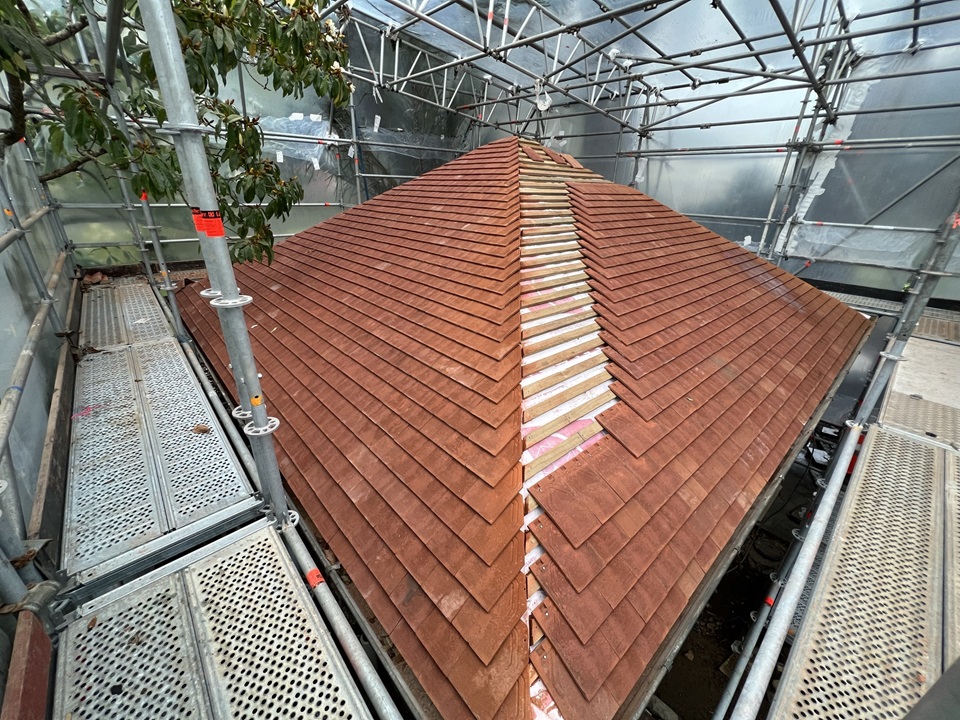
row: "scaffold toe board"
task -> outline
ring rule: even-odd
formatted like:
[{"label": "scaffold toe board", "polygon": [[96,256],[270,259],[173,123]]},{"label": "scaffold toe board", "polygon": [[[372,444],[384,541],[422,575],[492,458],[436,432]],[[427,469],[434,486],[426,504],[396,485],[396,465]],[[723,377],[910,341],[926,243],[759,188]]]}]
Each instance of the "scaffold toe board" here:
[{"label": "scaffold toe board", "polygon": [[259,505],[219,424],[178,343],[172,336],[148,285],[97,288],[85,294],[82,345],[86,353],[77,369],[63,541],[63,570],[83,584],[172,551],[186,551],[211,534],[235,527]]},{"label": "scaffold toe board", "polygon": [[61,635],[53,717],[110,719],[147,718],[243,719],[334,718],[341,720],[368,720],[370,716],[346,665],[272,524],[262,519],[80,607],[75,618]]}]

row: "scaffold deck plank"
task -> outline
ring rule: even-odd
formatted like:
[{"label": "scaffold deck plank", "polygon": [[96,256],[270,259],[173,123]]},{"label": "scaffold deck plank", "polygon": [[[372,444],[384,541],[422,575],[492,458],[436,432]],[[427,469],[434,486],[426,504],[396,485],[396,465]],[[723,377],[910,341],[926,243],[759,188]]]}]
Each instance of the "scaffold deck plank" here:
[{"label": "scaffold deck plank", "polygon": [[913,338],[907,343],[903,360],[899,362],[892,378],[880,417],[880,422],[886,426],[899,428],[945,444],[960,444],[960,377],[956,371],[960,352],[956,345],[927,339]]},{"label": "scaffold deck plank", "polygon": [[272,526],[263,519],[82,606],[60,638],[54,718],[195,718],[199,720],[326,717],[342,720],[367,720],[371,717],[305,586]]},{"label": "scaffold deck plank", "polygon": [[870,431],[837,522],[834,539],[825,556],[821,576],[783,675],[771,717],[836,719],[901,718],[943,673],[945,639],[950,647],[950,613],[956,613],[957,571],[944,561],[955,553],[958,515],[956,484],[956,452],[901,431],[874,426]]},{"label": "scaffold deck plank", "polygon": [[119,572],[127,562],[140,561],[173,545],[188,543],[207,525],[235,527],[230,518],[245,516],[258,504],[200,386],[192,374],[178,342],[174,338],[148,285],[127,284],[93,289],[86,293],[83,344],[87,352],[77,370],[63,542],[63,569],[82,584],[110,572]]}]

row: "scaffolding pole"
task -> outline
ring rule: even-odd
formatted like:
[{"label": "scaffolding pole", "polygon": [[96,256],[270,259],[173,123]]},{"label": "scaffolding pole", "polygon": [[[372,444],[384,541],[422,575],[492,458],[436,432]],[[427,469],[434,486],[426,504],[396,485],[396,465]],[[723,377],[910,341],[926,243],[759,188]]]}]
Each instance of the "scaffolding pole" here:
[{"label": "scaffolding pole", "polygon": [[800,63],[811,87],[817,96],[821,107],[826,114],[826,122],[833,125],[837,119],[831,104],[824,93],[821,81],[817,78],[813,68],[810,64],[791,24],[778,0],[770,0],[770,4],[782,27],[794,51],[795,55]]},{"label": "scaffolding pole", "polygon": [[[708,70],[743,76],[757,75],[761,77],[791,79],[790,74],[749,71],[740,67],[720,65],[748,58],[762,60],[762,56],[792,50],[796,51],[794,43],[799,43],[796,32],[823,28],[825,23],[821,22],[804,25],[794,33],[789,44],[765,48],[759,52],[752,46],[756,42],[781,37],[784,33],[768,33],[712,46],[710,50],[742,46],[748,50],[720,57],[677,63],[674,58],[689,56],[690,52],[668,55],[659,54],[653,57],[636,57],[628,55],[619,55],[615,58],[607,54],[603,55],[615,70],[622,60],[630,59],[645,63],[661,64],[667,66],[658,69],[623,75],[615,79],[619,83],[640,82],[646,84],[648,78],[658,74],[677,72],[683,73],[693,69]],[[555,20],[559,27],[524,38],[518,33],[515,41],[492,48],[485,48],[482,53],[452,60],[417,72],[410,71],[405,77],[394,77],[391,83],[395,85],[408,82],[416,78],[434,74],[441,70],[456,67],[469,67],[490,53],[513,69],[525,72],[522,68],[513,67],[506,59],[510,50],[524,45],[538,48],[541,41],[566,31],[581,39],[579,29],[610,18],[608,12],[579,22],[575,27],[568,26],[560,19]],[[911,30],[957,19],[960,15],[949,15],[937,17],[916,18],[912,21],[854,31],[849,30],[849,23],[845,23],[841,12],[839,19],[831,19],[831,24],[836,20],[841,32],[802,41],[802,48],[815,48],[835,42],[845,44],[850,48],[852,39],[880,34],[897,30]],[[608,83],[610,78],[587,78],[579,72],[576,76],[585,78],[583,82],[565,83],[563,89],[575,102],[586,104],[592,111],[603,113],[612,110],[609,108],[598,108],[596,102],[573,96],[570,92],[584,88],[589,88]],[[809,88],[818,90],[818,95],[829,102],[825,90],[833,81],[820,79],[815,77],[811,80],[807,72],[814,72],[814,67],[800,54],[801,66],[797,69],[805,73],[806,81],[792,85],[790,89]],[[402,6],[409,12],[415,13],[416,18],[427,22],[477,50],[481,46],[435,20],[423,10],[418,11]],[[528,87],[511,92],[511,99],[530,99],[536,95],[532,88]],[[889,14],[894,10],[887,9],[857,17],[861,19]],[[688,87],[688,84],[663,88],[664,91]],[[697,79],[697,84],[707,84],[719,81]],[[832,107],[827,107],[828,118],[837,113]],[[629,11],[632,5],[617,12],[623,14]],[[460,109],[467,109],[477,105],[465,105]],[[565,63],[571,67],[576,61]],[[665,104],[673,104],[673,100],[667,100]],[[685,102],[697,99],[696,98],[681,100]],[[595,49],[590,52],[598,52],[603,50]],[[856,82],[862,79],[854,79],[850,82]],[[724,83],[731,78],[725,77]],[[591,48],[593,44],[585,43]],[[540,6],[536,5],[531,12]]]},{"label": "scaffolding pole", "polygon": [[35,224],[54,209],[49,206],[45,206],[32,213],[20,221],[20,226],[12,228],[0,235],[0,254],[12,245],[22,236]]},{"label": "scaffolding pole", "polygon": [[351,127],[351,147],[353,151],[353,157],[355,184],[357,198],[356,203],[358,205],[364,201],[361,192],[361,181],[360,158],[361,148],[359,140],[354,98],[355,92],[351,92],[349,100],[349,108]]},{"label": "scaffolding pole", "polygon": [[805,536],[804,541],[775,606],[763,641],[754,660],[740,696],[731,716],[731,720],[754,720],[758,712],[811,569],[814,562],[848,469],[857,448],[862,429],[858,423],[848,429],[846,437],[839,451],[816,513]]},{"label": "scaffolding pole", "polygon": [[[9,452],[9,442],[17,412],[44,330],[52,308],[52,301],[40,302],[20,353],[12,371],[9,383],[0,400],[0,458]],[[67,251],[60,251],[46,286],[48,296],[52,296],[56,289],[67,257]],[[23,535],[19,528],[25,524],[19,499],[15,502],[4,502],[4,509],[8,512],[10,520],[16,524],[18,534]],[[0,493],[0,501],[10,497],[11,493],[16,493],[16,483],[10,483],[9,492]]]},{"label": "scaffolding pole", "polygon": [[933,243],[927,258],[918,272],[919,276],[915,286],[909,290],[899,319],[890,336],[886,350],[880,356],[879,362],[866,392],[857,416],[857,423],[867,422],[880,400],[897,364],[902,358],[906,345],[935,290],[941,277],[947,275],[946,266],[954,255],[960,242],[960,197],[947,217],[940,235]]},{"label": "scaffolding pole", "polygon": [[172,131],[187,196],[193,210],[204,261],[210,277],[211,287],[205,294],[218,314],[241,404],[234,412],[235,416],[249,420],[243,428],[249,438],[266,501],[282,527],[290,521],[272,436],[279,425],[279,420],[268,415],[242,307],[252,302],[252,298],[239,293],[223,228],[221,215],[208,164],[202,128],[198,121],[195,97],[190,89],[170,0],[146,0],[139,5],[144,26],[168,120],[165,129]]},{"label": "scaffolding pole", "polygon": [[48,289],[31,248],[29,246],[26,235],[27,229],[23,227],[13,203],[13,199],[1,176],[0,179],[0,193],[2,193],[2,200],[5,204],[5,212],[18,234],[14,238],[21,253],[22,261],[35,288],[40,302],[49,306],[49,319],[56,333],[63,333],[64,326],[53,304],[53,294],[57,288]]},{"label": "scaffolding pole", "polygon": [[[119,95],[113,80],[116,63],[114,59],[118,49],[120,26],[123,4],[117,0],[109,0],[107,20],[107,37],[105,41],[96,22],[91,23],[90,28],[104,75],[110,103],[115,110],[117,126],[128,145],[134,144]],[[171,282],[158,230],[147,194],[143,192],[140,197],[140,205],[152,242],[152,249],[160,271],[163,293],[157,293],[165,298],[170,307],[175,333],[182,338],[186,336],[175,295],[175,285]],[[132,199],[133,192],[128,173],[120,168],[115,169],[123,200],[123,208],[127,212],[133,237],[141,256],[148,282],[154,290],[158,288],[143,234],[134,215],[135,209]],[[93,0],[83,0],[89,16],[94,17]],[[139,172],[138,162],[130,160],[130,173],[135,174]]]},{"label": "scaffolding pole", "polygon": [[23,581],[7,557],[2,553],[0,553],[0,600],[6,605],[15,605],[21,602],[27,594],[27,588]]},{"label": "scaffolding pole", "polygon": [[[788,147],[782,170],[775,191],[769,214],[763,228],[758,255],[762,256],[768,232],[773,227],[767,258],[772,261],[778,250],[780,234],[787,221],[787,214],[793,202],[804,170],[806,158],[813,146],[815,129],[820,112],[824,109],[821,104],[816,106],[809,120],[806,133],[802,142],[797,142],[801,125],[801,119],[805,113],[813,89],[809,88],[805,95],[800,115],[796,124],[793,137],[795,144]],[[794,155],[792,173],[784,198],[780,200],[784,187],[784,181],[791,159]],[[773,212],[778,204],[780,208],[778,217],[774,218]],[[832,64],[831,70],[839,68],[839,64]],[[786,247],[786,239],[781,246]]]},{"label": "scaffolding pole", "polygon": [[[619,118],[603,109],[596,106],[591,106],[585,99],[575,95],[565,88],[551,81],[546,80],[537,73],[520,64],[507,60],[503,54],[510,46],[509,44],[496,49],[500,56],[500,60],[505,66],[523,74],[536,81],[541,81],[544,89],[562,94],[577,102],[581,103],[593,108],[596,112],[617,124],[624,124],[628,130],[638,130],[625,124]],[[431,25],[471,48],[480,51],[480,55],[475,57],[474,60],[484,57],[491,51],[472,39],[413,8],[406,6],[399,0],[386,0],[386,2]],[[612,18],[627,9],[613,11]],[[639,5],[655,5],[656,3],[643,2]],[[424,71],[428,74],[434,70]]]},{"label": "scaffolding pole", "polygon": [[51,209],[54,228],[59,240],[59,251],[67,248],[71,245],[59,212],[61,206],[55,199],[49,188],[48,182],[44,180],[40,170],[41,164],[36,148],[30,138],[26,136],[22,139],[28,153],[26,161],[32,165],[40,194],[41,203]]},{"label": "scaffolding pole", "polygon": [[[298,528],[292,524],[283,529],[283,536],[298,566],[309,584],[324,616],[331,625],[363,687],[381,720],[400,720],[400,716],[390,695],[359,642],[339,605],[319,573],[310,553],[298,534]],[[206,394],[241,462],[247,471],[254,486],[259,489],[261,485],[255,461],[240,436],[196,354],[188,343],[182,343],[182,347],[195,375]]]}]

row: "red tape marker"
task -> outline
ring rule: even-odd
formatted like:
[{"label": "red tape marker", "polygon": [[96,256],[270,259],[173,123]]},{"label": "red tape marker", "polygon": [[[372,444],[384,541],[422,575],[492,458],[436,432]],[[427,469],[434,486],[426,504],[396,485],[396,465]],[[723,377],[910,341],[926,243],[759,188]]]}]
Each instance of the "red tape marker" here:
[{"label": "red tape marker", "polygon": [[765,598],[765,604],[771,607],[774,605],[774,600],[773,598],[769,596]]},{"label": "red tape marker", "polygon": [[206,235],[213,237],[223,237],[225,234],[220,211],[203,211],[202,213]]},{"label": "red tape marker", "polygon": [[314,568],[306,573],[306,580],[310,588],[313,589],[325,581],[324,580],[318,568]]},{"label": "red tape marker", "polygon": [[194,225],[198,233],[203,233],[208,236],[213,237],[223,237],[225,234],[221,213],[215,210],[209,211],[202,211],[198,208],[191,208]]},{"label": "red tape marker", "polygon": [[192,207],[191,210],[194,226],[197,232],[206,234],[206,229],[202,212],[197,207]]}]

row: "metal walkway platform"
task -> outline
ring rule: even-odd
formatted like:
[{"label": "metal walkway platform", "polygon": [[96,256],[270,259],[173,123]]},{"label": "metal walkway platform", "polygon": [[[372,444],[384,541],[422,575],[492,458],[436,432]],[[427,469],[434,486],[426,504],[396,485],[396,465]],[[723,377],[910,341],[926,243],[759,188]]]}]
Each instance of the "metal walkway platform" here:
[{"label": "metal walkway platform", "polygon": [[259,505],[209,405],[147,284],[92,288],[84,297],[84,320],[80,344],[87,353],[78,366],[64,527],[63,570],[81,584],[111,574],[119,576],[125,568],[196,546],[203,539],[251,519]]},{"label": "metal walkway platform", "polygon": [[913,337],[908,343],[904,353],[904,360],[898,363],[880,415],[881,424],[902,429],[935,441],[960,446],[960,347],[943,342]]},{"label": "metal walkway platform", "polygon": [[125,720],[132,718],[254,719],[313,718],[367,720],[370,716],[316,608],[274,529],[263,519],[81,607],[78,615],[61,636],[54,718],[94,718]]},{"label": "metal walkway platform", "polygon": [[[960,344],[960,312],[942,309],[926,307],[913,333],[914,337],[922,337]],[[902,311],[903,303],[899,302],[846,293],[827,291],[827,293],[856,310],[878,315],[899,316]]]},{"label": "metal walkway platform", "polygon": [[66,719],[192,718],[196,720],[316,718],[369,720],[372,716],[305,583],[272,522],[262,516],[260,503],[146,281],[126,281],[90,289],[85,295],[81,342],[86,354],[78,367],[65,514],[63,568],[71,581],[65,590],[74,608],[59,636],[53,718]]},{"label": "metal walkway platform", "polygon": [[876,314],[883,314],[896,316],[900,314],[903,304],[898,301],[885,300],[871,297],[832,291],[825,292],[856,310],[864,311]]},{"label": "metal walkway platform", "polygon": [[916,338],[907,343],[906,360],[898,365],[881,411],[880,423],[870,429],[837,519],[833,539],[824,555],[821,573],[786,666],[770,718],[862,719],[902,718],[960,654],[960,454],[956,437],[959,391],[956,369],[960,367],[960,346]]}]

